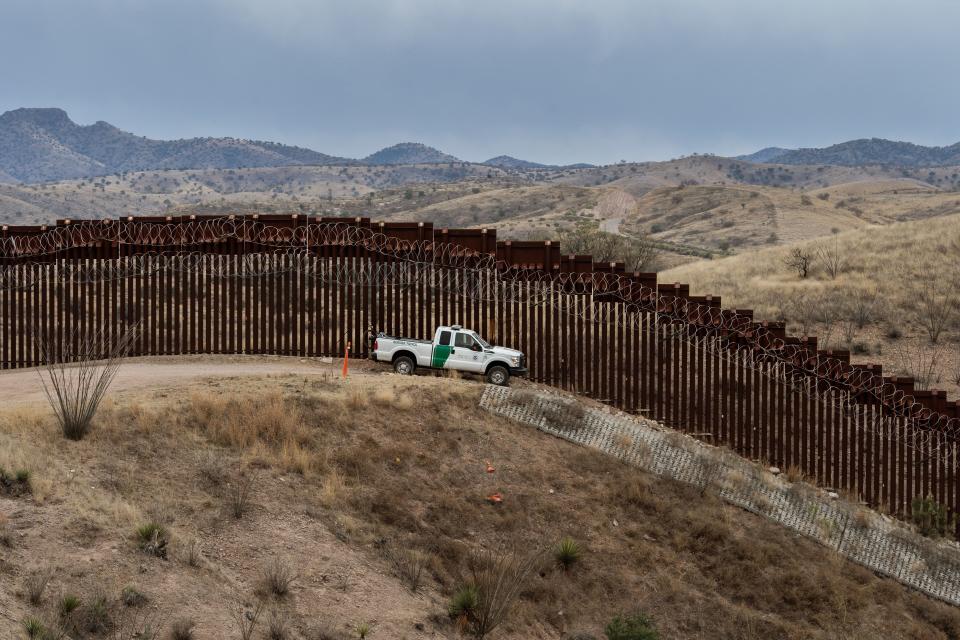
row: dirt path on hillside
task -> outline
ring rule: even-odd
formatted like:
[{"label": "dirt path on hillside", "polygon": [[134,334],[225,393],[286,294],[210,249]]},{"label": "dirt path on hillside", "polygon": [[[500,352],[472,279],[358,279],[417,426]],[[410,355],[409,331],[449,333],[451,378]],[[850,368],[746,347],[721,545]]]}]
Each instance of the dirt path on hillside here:
[{"label": "dirt path on hillside", "polygon": [[[342,359],[329,359],[262,356],[175,356],[129,359],[122,364],[108,393],[117,394],[148,388],[181,387],[186,380],[214,378],[296,374],[306,376],[341,376]],[[46,398],[36,368],[0,372],[0,404],[7,406],[14,404],[33,403]],[[350,375],[364,375],[372,373],[389,371],[389,367],[380,367],[366,360],[351,360],[349,369]]]}]

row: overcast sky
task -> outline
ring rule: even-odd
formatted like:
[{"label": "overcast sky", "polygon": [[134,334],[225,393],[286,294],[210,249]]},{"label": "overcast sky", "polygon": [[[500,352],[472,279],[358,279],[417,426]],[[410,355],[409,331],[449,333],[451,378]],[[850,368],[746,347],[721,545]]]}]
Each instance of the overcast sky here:
[{"label": "overcast sky", "polygon": [[60,106],[82,125],[102,119],[143,136],[173,138],[211,135],[275,140],[338,155],[359,157],[398,141],[421,141],[470,161],[503,154],[552,163],[663,159],[697,151],[733,155],[768,146],[821,146],[853,138],[875,136],[939,145],[960,141],[960,2],[949,0],[580,0],[0,0],[0,111],[25,106]]}]

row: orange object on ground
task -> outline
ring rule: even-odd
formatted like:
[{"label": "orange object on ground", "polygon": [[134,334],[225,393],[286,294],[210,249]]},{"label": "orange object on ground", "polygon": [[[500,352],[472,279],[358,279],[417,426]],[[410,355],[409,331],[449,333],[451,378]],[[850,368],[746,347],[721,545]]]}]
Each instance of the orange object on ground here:
[{"label": "orange object on ground", "polygon": [[502,503],[503,499],[502,495],[498,492],[491,495],[486,498],[493,504],[497,504]]},{"label": "orange object on ground", "polygon": [[342,377],[346,378],[348,374],[348,366],[349,354],[351,346],[351,342],[347,342],[344,358],[342,372]]},{"label": "orange object on ground", "polygon": [[495,469],[489,461],[486,461],[486,473],[491,474],[495,472]]}]

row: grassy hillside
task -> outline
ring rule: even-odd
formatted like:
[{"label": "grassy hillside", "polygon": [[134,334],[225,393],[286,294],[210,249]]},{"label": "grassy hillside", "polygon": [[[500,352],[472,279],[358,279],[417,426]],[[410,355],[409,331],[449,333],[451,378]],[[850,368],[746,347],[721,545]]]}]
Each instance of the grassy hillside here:
[{"label": "grassy hillside", "polygon": [[569,168],[518,170],[462,163],[370,166],[327,166],[127,173],[91,179],[32,185],[0,183],[0,223],[27,224],[50,222],[61,217],[84,218],[147,214],[303,213],[330,216],[364,216],[379,220],[427,220],[439,227],[494,227],[502,238],[552,237],[577,224],[597,225],[607,231],[636,236],[649,235],[661,246],[661,267],[690,262],[691,256],[724,255],[787,244],[865,227],[960,213],[960,198],[946,169],[938,169],[929,175],[905,178],[899,170],[876,167],[771,167],[718,158],[696,157],[676,161],[581,169]]},{"label": "grassy hillside", "polygon": [[[852,349],[855,361],[880,362],[892,372],[924,377],[924,385],[960,392],[960,297],[955,286],[960,280],[960,214],[921,221],[870,226],[788,246],[764,249],[722,259],[688,264],[661,273],[662,282],[689,282],[693,293],[722,295],[724,306],[753,309],[759,319],[787,320],[790,330],[799,335],[819,335],[828,347]],[[811,273],[804,279],[787,264],[796,249],[812,258]],[[940,328],[941,332],[934,344],[931,333]]]},{"label": "grassy hillside", "polygon": [[[547,561],[523,591],[509,621],[491,636],[503,639],[597,637],[614,614],[639,610],[651,617],[662,638],[768,638],[958,637],[960,613],[840,559],[824,548],[692,488],[656,479],[607,457],[490,416],[476,408],[482,386],[472,381],[357,373],[347,381],[320,374],[253,379],[224,378],[119,393],[83,442],[64,442],[41,406],[8,407],[0,422],[0,464],[9,469],[29,468],[33,495],[0,494],[0,513],[6,546],[0,545],[0,627],[3,637],[17,637],[21,620],[29,616],[56,618],[66,595],[79,597],[78,620],[108,623],[121,613],[151,614],[168,625],[184,617],[194,620],[199,638],[237,637],[234,616],[266,602],[262,631],[272,617],[285,623],[290,638],[349,638],[361,622],[372,625],[371,638],[454,638],[457,632],[446,611],[450,597],[462,583],[470,555],[481,549],[531,549],[550,546],[562,536],[571,536],[584,548],[579,560],[566,572]],[[165,561],[146,552],[136,530],[149,522],[162,526],[169,543]],[[29,578],[48,569],[52,577],[37,605],[29,602]],[[287,594],[277,595],[265,581],[286,571],[292,579]],[[247,487],[252,495],[241,517],[234,516],[238,490]],[[484,498],[501,491],[504,502],[495,507]],[[423,570],[416,594],[411,589],[416,568]]]}]

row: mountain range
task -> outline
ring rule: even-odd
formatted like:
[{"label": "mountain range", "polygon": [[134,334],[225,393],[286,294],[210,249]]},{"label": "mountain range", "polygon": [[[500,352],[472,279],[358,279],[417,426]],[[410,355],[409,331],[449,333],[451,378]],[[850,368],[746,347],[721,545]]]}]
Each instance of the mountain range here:
[{"label": "mountain range", "polygon": [[[83,178],[128,172],[170,169],[228,169],[308,165],[396,165],[461,163],[465,161],[421,143],[403,142],[380,150],[361,159],[355,159],[321,153],[310,149],[271,142],[224,137],[208,137],[171,140],[154,140],[124,131],[104,121],[78,126],[63,109],[55,108],[20,108],[0,114],[0,183],[31,183]],[[804,165],[935,167],[960,165],[960,143],[943,147],[930,147],[904,142],[873,138],[848,141],[827,147],[794,149],[770,147],[736,158],[747,162]],[[532,162],[501,154],[478,164],[516,171],[590,168],[589,164],[577,164],[560,167]]]},{"label": "mountain range", "polygon": [[876,138],[849,141],[822,148],[811,148],[789,149],[777,147],[768,147],[751,154],[737,157],[737,159],[758,163],[769,163],[799,165],[827,165],[850,166],[885,165],[912,167],[960,165],[960,143],[942,147],[931,147],[905,142]]},{"label": "mountain range", "polygon": [[[21,108],[0,114],[0,183],[30,183],[83,178],[135,171],[171,169],[227,169],[307,165],[379,165],[460,163],[462,160],[421,143],[405,142],[386,147],[360,160],[326,154],[304,148],[271,142],[233,138],[195,138],[175,140],[155,140],[129,133],[101,120],[91,125],[77,125],[64,110],[57,108]],[[516,169],[544,168],[548,166],[505,156],[499,156],[481,164]]]}]

